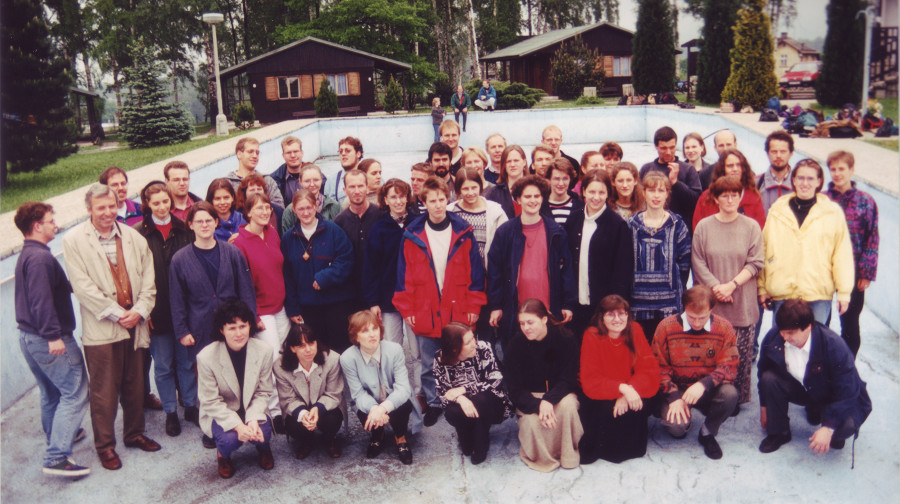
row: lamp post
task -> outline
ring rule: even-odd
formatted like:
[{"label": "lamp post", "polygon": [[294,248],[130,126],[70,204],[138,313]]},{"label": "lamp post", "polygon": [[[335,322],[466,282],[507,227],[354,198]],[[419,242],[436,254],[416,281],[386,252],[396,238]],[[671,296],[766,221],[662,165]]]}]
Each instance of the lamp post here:
[{"label": "lamp post", "polygon": [[216,132],[217,136],[228,136],[228,131],[227,120],[223,110],[222,94],[220,76],[216,29],[215,25],[224,21],[224,15],[220,13],[209,12],[202,14],[202,21],[212,26],[214,62],[214,66],[216,79],[216,90],[218,109],[218,113],[216,117]]}]

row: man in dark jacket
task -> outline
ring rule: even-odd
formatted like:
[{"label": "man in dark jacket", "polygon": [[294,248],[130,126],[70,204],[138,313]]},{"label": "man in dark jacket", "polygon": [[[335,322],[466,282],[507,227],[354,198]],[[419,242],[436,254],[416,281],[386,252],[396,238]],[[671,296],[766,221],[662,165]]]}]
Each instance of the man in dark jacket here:
[{"label": "man in dark jacket", "polygon": [[702,189],[699,177],[696,170],[690,165],[677,159],[676,155],[677,145],[677,135],[671,127],[665,126],[656,131],[654,135],[654,144],[658,153],[658,158],[642,166],[639,173],[641,179],[651,171],[659,171],[669,178],[672,188],[670,207],[672,211],[679,215],[687,223],[693,222],[693,213]]},{"label": "man in dark jacket", "polygon": [[76,464],[72,459],[72,445],[88,407],[88,379],[81,351],[72,334],[75,327],[75,318],[71,298],[72,288],[60,264],[53,256],[47,245],[55,236],[57,230],[52,206],[42,203],[28,202],[19,207],[13,221],[26,238],[15,268],[15,304],[16,320],[20,332],[19,341],[24,357],[41,390],[42,426],[47,438],[47,443],[43,464],[43,473],[68,477],[79,477],[89,474],[90,469]]},{"label": "man in dark jacket", "polygon": [[282,196],[286,206],[290,206],[292,199],[293,193],[301,187],[300,180],[300,172],[303,165],[303,158],[302,143],[299,138],[289,135],[284,138],[281,143],[282,149],[282,154],[285,162],[269,175],[275,182]]},{"label": "man in dark jacket", "polygon": [[[457,85],[457,92],[451,97],[450,104],[454,112],[455,121],[462,125],[462,131],[466,132],[466,126],[468,109],[472,106],[471,98],[465,93],[462,85]],[[463,120],[461,124],[459,121],[460,115],[462,115]]]},{"label": "man in dark jacket", "polygon": [[806,406],[808,420],[812,425],[823,424],[809,439],[811,449],[818,454],[827,453],[830,448],[842,449],[847,438],[858,435],[858,430],[872,410],[872,404],[866,390],[866,383],[861,380],[854,363],[854,356],[840,336],[815,321],[812,310],[807,302],[797,299],[785,301],[776,315],[776,328],[769,332],[761,345],[758,365],[760,409],[760,421],[767,434],[759,446],[760,452],[771,453],[792,439],[788,414],[788,402]]}]

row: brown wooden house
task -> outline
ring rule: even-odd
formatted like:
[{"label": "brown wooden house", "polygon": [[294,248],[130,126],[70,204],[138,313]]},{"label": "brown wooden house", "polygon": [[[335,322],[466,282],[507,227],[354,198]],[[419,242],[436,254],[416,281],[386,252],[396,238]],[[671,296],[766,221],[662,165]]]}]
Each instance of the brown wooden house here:
[{"label": "brown wooden house", "polygon": [[315,115],[314,100],[323,81],[328,78],[332,89],[337,92],[340,115],[363,115],[376,109],[376,79],[410,70],[411,65],[313,37],[307,37],[223,70],[221,75],[226,114],[230,115],[230,107],[236,103],[249,102],[253,105],[257,119],[262,123],[270,123]]},{"label": "brown wooden house", "polygon": [[503,73],[509,80],[524,83],[531,87],[542,89],[551,95],[555,94],[550,76],[550,60],[564,41],[568,41],[580,35],[586,46],[592,49],[597,49],[603,58],[605,76],[603,89],[598,89],[598,94],[611,95],[622,95],[622,85],[631,83],[632,40],[635,32],[604,21],[590,25],[560,29],[532,37],[489,54],[480,60],[486,63],[497,62],[503,64]]}]

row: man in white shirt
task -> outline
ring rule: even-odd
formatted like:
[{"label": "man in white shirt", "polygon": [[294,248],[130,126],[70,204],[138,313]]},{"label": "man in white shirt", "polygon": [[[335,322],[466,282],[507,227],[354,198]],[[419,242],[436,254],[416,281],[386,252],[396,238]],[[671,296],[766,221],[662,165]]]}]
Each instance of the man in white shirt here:
[{"label": "man in white shirt", "polygon": [[791,402],[806,406],[807,419],[811,425],[823,424],[808,438],[810,449],[819,454],[843,447],[847,438],[857,436],[860,427],[871,411],[872,405],[866,390],[866,384],[860,378],[854,363],[854,356],[840,336],[815,321],[810,305],[801,299],[786,300],[776,314],[776,326],[766,337],[760,349],[759,370],[760,421],[767,434],[758,448],[762,453],[770,453],[792,440],[787,406]]}]

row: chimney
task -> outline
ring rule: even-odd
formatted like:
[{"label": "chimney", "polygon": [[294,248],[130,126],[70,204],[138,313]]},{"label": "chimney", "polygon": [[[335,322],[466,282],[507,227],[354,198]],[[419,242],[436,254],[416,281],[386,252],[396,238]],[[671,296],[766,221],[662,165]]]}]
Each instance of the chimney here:
[{"label": "chimney", "polygon": [[780,38],[783,39],[787,38],[787,32],[782,32]]}]

